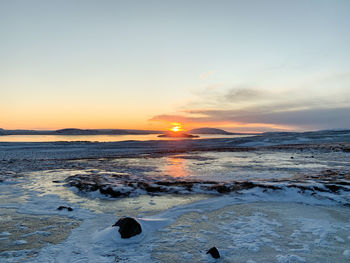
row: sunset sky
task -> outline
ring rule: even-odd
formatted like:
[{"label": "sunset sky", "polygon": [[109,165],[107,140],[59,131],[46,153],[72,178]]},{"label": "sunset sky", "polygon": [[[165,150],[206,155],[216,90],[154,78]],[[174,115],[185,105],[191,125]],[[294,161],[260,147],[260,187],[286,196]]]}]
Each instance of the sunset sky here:
[{"label": "sunset sky", "polygon": [[0,0],[0,128],[11,129],[54,129],[70,127],[83,128],[163,129],[170,127],[173,122],[181,122],[184,128],[205,127],[215,127],[235,131],[308,130],[350,128],[350,0],[301,0],[183,1],[132,1],[81,0],[39,1]]}]

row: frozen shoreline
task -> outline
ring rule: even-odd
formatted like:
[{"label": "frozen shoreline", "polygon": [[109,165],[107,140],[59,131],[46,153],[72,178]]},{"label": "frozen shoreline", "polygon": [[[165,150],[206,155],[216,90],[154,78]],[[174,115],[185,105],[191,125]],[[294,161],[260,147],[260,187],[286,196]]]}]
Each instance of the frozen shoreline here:
[{"label": "frozen shoreline", "polygon": [[164,140],[142,141],[100,142],[88,142],[84,141],[80,142],[75,141],[67,142],[0,142],[0,160],[5,161],[9,161],[18,159],[35,160],[97,158],[119,157],[132,156],[139,156],[145,154],[159,154],[180,153],[198,151],[246,151],[255,150],[258,148],[267,148],[271,147],[276,150],[280,147],[288,148],[288,144],[292,146],[299,145],[303,148],[310,146],[312,148],[317,148],[327,150],[350,151],[350,130],[344,131],[329,131],[298,133],[265,134],[255,136],[232,138],[202,139],[194,140],[187,139],[181,140]]},{"label": "frozen shoreline", "polygon": [[[350,134],[343,132],[336,135],[322,134],[270,135],[245,138],[200,140],[103,143],[72,142],[46,143],[0,143],[0,208],[2,223],[0,227],[0,243],[4,249],[0,253],[0,261],[15,262],[26,260],[32,262],[176,262],[177,258],[184,262],[214,262],[204,251],[212,246],[217,246],[222,254],[221,262],[331,262],[348,262],[350,254],[350,194],[350,179],[349,162]],[[138,217],[144,229],[143,234],[127,240],[121,240],[112,224],[123,215]],[[57,210],[60,205],[72,207],[73,211]]]},{"label": "frozen shoreline", "polygon": [[[30,232],[17,241],[16,251],[0,252],[0,257],[8,262],[16,262],[26,258],[31,262],[97,262],[141,262],[170,262],[176,259],[186,262],[214,262],[211,258],[205,254],[205,250],[214,245],[218,247],[222,256],[221,262],[262,262],[328,262],[332,260],[339,262],[347,262],[347,249],[350,244],[350,207],[339,206],[336,201],[326,198],[320,199],[310,194],[298,192],[292,189],[282,192],[265,191],[255,188],[238,193],[207,199],[190,201],[179,206],[179,200],[160,212],[148,208],[141,211],[136,207],[142,205],[143,199],[149,197],[124,198],[125,202],[129,198],[129,205],[123,208],[118,204],[121,200],[110,201],[107,211],[94,212],[87,208],[82,208],[78,199],[71,203],[56,195],[30,196],[26,203],[16,207],[20,214],[37,215],[42,217],[50,212],[51,216],[67,216],[74,220],[82,220],[80,226],[74,229],[65,241],[45,246],[37,252],[35,248],[21,250],[20,247],[25,245]],[[143,233],[128,240],[120,239],[117,229],[111,227],[119,217],[126,214],[137,216],[143,228]],[[155,208],[172,196],[162,196],[149,199],[149,204]],[[73,212],[60,212],[56,210],[57,203],[73,206]],[[34,235],[44,235],[48,232],[32,229]],[[18,226],[28,228],[28,224],[22,224]],[[17,205],[13,204],[12,209]]]}]

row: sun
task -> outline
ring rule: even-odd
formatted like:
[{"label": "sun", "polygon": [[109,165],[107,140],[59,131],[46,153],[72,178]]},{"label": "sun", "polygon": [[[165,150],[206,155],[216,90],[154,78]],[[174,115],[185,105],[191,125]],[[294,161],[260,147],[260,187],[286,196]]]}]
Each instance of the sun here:
[{"label": "sun", "polygon": [[176,126],[171,129],[173,132],[178,132],[180,129],[180,127],[178,126]]},{"label": "sun", "polygon": [[181,123],[172,123],[173,126],[170,130],[173,132],[178,132],[183,131],[183,129]]}]

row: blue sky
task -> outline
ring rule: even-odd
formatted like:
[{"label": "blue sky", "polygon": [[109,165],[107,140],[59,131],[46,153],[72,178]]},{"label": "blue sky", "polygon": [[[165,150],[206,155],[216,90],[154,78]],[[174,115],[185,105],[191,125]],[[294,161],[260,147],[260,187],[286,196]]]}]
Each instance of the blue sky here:
[{"label": "blue sky", "polygon": [[0,111],[0,128],[40,128],[44,129],[69,127],[90,128],[139,128],[156,129],[168,127],[170,122],[183,122],[186,127],[212,126],[238,131],[307,130],[337,128],[350,128],[348,118],[350,106],[350,1],[299,0],[295,1],[138,1],[0,1],[0,32],[2,39],[0,46]]}]

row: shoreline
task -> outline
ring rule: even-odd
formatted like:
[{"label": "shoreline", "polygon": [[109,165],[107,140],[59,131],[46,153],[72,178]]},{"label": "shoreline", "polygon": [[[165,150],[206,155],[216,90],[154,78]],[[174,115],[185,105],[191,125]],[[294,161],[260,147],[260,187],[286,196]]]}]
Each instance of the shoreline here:
[{"label": "shoreline", "polygon": [[[300,143],[300,138],[245,137],[247,138],[172,141],[125,142],[115,143],[0,143],[0,209],[6,221],[0,232],[0,243],[6,249],[0,253],[0,258],[10,262],[27,261],[46,262],[51,259],[66,262],[74,260],[109,262],[169,262],[176,259],[186,262],[212,262],[205,252],[209,247],[217,246],[224,260],[232,259],[236,262],[290,262],[321,261],[330,258],[346,263],[350,241],[349,215],[350,169],[349,157],[350,139],[329,138],[325,135],[317,140]],[[143,234],[129,240],[120,239],[116,230],[111,227],[119,217],[134,216],[141,222]],[[72,209],[58,210],[61,205]],[[60,234],[59,227],[65,227],[65,231]]]}]

